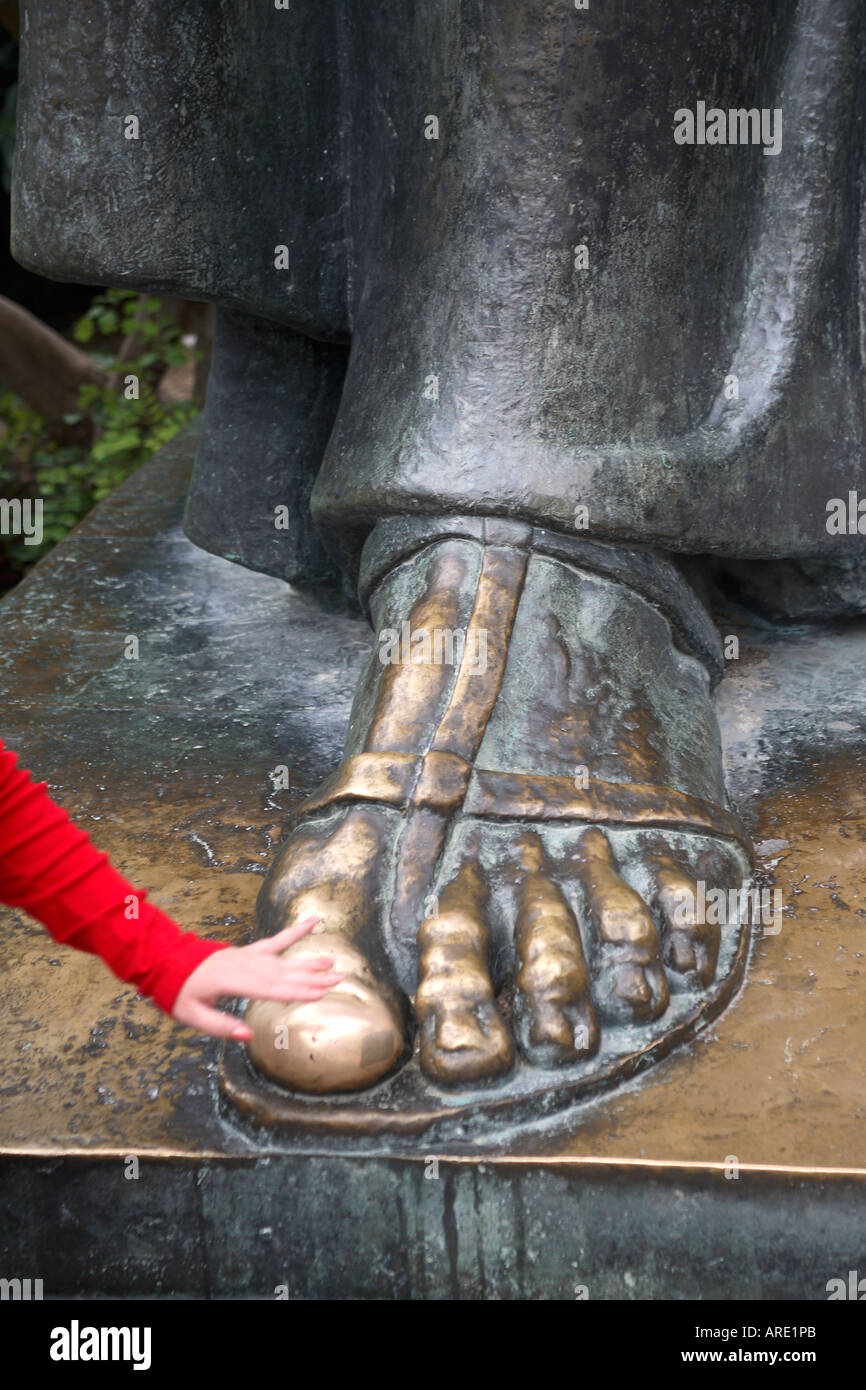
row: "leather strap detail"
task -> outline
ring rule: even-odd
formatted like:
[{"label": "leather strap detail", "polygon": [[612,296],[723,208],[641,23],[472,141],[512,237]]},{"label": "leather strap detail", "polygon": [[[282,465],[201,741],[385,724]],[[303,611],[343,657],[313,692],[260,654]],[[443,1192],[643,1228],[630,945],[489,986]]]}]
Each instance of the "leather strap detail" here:
[{"label": "leather strap detail", "polygon": [[471,769],[465,760],[451,753],[432,752],[422,756],[400,753],[369,752],[347,758],[303,806],[302,813],[322,809],[338,802],[355,801],[375,802],[403,809],[411,805],[419,805],[449,813],[459,808],[468,787]]},{"label": "leather strap detail", "polygon": [[463,758],[451,753],[431,752],[422,756],[394,753],[364,753],[348,759],[302,807],[304,812],[322,809],[339,802],[366,801],[389,805],[400,810],[420,805],[449,815],[461,807],[465,815],[500,820],[585,823],[678,830],[737,840],[749,854],[749,840],[734,814],[702,799],[663,786],[623,784],[594,780],[581,789],[572,778],[474,769]]},{"label": "leather strap detail", "polygon": [[744,830],[732,813],[700,798],[663,786],[640,784],[621,784],[592,779],[585,788],[578,787],[572,778],[491,771],[475,769],[463,807],[464,814],[493,819],[519,819],[545,821],[583,821],[588,823],[677,829],[736,839],[749,853],[749,842]]}]

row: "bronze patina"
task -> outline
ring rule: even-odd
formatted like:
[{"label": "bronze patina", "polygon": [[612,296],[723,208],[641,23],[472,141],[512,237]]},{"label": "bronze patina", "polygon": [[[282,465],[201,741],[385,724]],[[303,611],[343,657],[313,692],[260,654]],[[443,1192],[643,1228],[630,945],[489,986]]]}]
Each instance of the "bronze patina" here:
[{"label": "bronze patina", "polygon": [[[30,0],[23,39],[13,247],[23,262],[54,276],[212,299],[219,306],[214,368],[186,517],[187,534],[213,552],[294,582],[358,594],[376,637],[353,707],[342,763],[300,812],[259,896],[257,930],[269,934],[315,911],[314,945],[331,949],[347,976],[319,1005],[253,1005],[251,1060],[229,1047],[221,1071],[224,1095],[256,1122],[325,1132],[420,1132],[445,1116],[532,1118],[627,1079],[719,1015],[743,980],[750,933],[747,921],[707,922],[687,906],[712,892],[735,893],[750,879],[749,840],[727,799],[714,701],[725,658],[709,607],[722,592],[778,618],[866,613],[863,534],[827,524],[837,499],[866,493],[866,419],[862,354],[864,22],[857,0],[797,0],[782,12],[745,1],[577,9],[533,0],[321,4],[278,11],[228,0],[187,0],[164,13],[123,0],[68,7]],[[715,98],[749,140],[682,143],[683,106],[703,111]],[[273,509],[289,507],[290,529],[276,533]]]}]

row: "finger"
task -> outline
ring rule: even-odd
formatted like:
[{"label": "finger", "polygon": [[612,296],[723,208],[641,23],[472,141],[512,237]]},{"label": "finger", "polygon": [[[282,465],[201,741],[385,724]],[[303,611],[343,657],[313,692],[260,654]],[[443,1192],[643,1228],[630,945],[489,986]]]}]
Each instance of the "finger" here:
[{"label": "finger", "polygon": [[320,998],[331,988],[343,979],[343,975],[305,975],[294,972],[284,974],[273,972],[255,972],[246,977],[241,977],[235,972],[228,978],[211,984],[206,994],[190,997],[189,1004],[191,1008],[213,1004],[219,999],[244,998],[269,998],[282,1000],[296,998]]},{"label": "finger", "polygon": [[315,916],[311,916],[294,925],[286,928],[269,938],[265,938],[256,944],[262,952],[268,954],[280,952],[311,931],[319,919]]},{"label": "finger", "polygon": [[293,982],[285,983],[271,982],[248,987],[245,997],[251,999],[268,999],[282,1002],[301,1001],[316,1001],[320,999],[327,993],[330,986],[324,987],[318,984],[312,985],[299,985]]},{"label": "finger", "polygon": [[[317,957],[296,956],[286,959],[281,959],[275,963],[282,969],[295,969],[312,973],[330,970],[334,963],[334,957]],[[270,964],[270,957],[267,962]]]},{"label": "finger", "polygon": [[[228,988],[242,997],[252,987],[288,986],[292,985],[325,990],[335,985],[345,978],[344,974],[337,972],[326,973],[318,972],[309,974],[302,970],[280,970],[256,971],[244,976],[234,974],[217,988],[224,990]],[[217,994],[211,994],[209,998],[216,998]]]},{"label": "finger", "polygon": [[316,973],[330,971],[334,965],[334,956],[310,957],[303,954],[289,957],[254,950],[254,946],[239,949],[251,953],[243,959],[244,966],[253,970],[280,971],[297,970],[303,973]]},{"label": "finger", "polygon": [[308,986],[328,988],[340,982],[346,975],[342,972],[318,972],[309,974],[304,971],[293,970],[276,973],[268,977],[276,982],[287,983],[296,983]]}]

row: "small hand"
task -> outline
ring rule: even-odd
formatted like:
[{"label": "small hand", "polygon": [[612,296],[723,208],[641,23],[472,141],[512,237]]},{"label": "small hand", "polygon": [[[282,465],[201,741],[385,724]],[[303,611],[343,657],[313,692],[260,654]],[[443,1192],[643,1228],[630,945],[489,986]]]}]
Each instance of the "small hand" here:
[{"label": "small hand", "polygon": [[231,947],[212,953],[188,976],[177,997],[171,1014],[176,1020],[211,1036],[247,1042],[252,1036],[251,1029],[239,1019],[212,1006],[221,997],[239,997],[287,1001],[318,1001],[344,974],[331,971],[333,956],[305,956],[285,959],[279,954],[297,940],[311,931],[318,919],[311,917],[269,938],[265,938],[243,947]]}]

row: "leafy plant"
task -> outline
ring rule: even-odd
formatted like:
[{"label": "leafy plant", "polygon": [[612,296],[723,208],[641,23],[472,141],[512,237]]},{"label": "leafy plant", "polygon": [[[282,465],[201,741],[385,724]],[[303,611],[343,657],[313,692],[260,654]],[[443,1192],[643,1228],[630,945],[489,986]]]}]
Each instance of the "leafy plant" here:
[{"label": "leafy plant", "polygon": [[[97,295],[72,332],[106,374],[107,385],[84,384],[79,392],[77,413],[63,417],[69,427],[90,422],[90,442],[85,446],[66,443],[52,435],[41,416],[9,391],[0,395],[0,496],[43,499],[43,538],[41,546],[25,545],[22,537],[2,537],[6,557],[19,572],[40,558],[143,461],[170,440],[198,411],[193,401],[161,402],[157,385],[166,368],[187,363],[191,355],[181,341],[181,328],[157,298],[143,297],[131,291],[111,289]],[[127,359],[120,356],[122,343],[134,343],[134,355]]]}]

